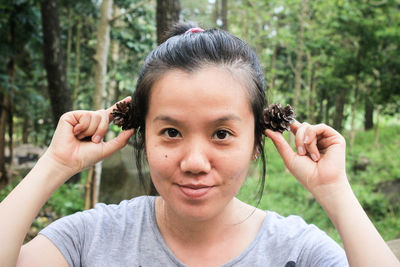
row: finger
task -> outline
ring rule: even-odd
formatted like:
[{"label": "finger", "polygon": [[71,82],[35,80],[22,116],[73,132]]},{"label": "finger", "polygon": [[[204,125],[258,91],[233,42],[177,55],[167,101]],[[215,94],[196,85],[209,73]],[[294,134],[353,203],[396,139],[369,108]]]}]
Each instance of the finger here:
[{"label": "finger", "polygon": [[297,131],[302,125],[301,123],[296,120],[295,119],[291,125],[290,123],[290,130],[295,136],[297,132]]},{"label": "finger", "polygon": [[300,155],[304,155],[306,154],[305,141],[304,143],[305,135],[306,130],[311,126],[307,123],[303,123],[300,127],[297,128],[295,136],[295,142],[297,149],[297,150]]},{"label": "finger", "polygon": [[285,164],[288,168],[290,171],[290,164],[295,156],[296,156],[296,154],[291,147],[284,138],[283,135],[277,132],[267,129],[265,133],[273,142],[279,153],[284,161]]},{"label": "finger", "polygon": [[305,133],[305,138],[304,142],[305,146],[306,149],[313,161],[318,161],[320,157],[320,153],[318,148],[317,145],[317,136],[315,128],[315,127],[310,126],[312,127],[307,127]]},{"label": "finger", "polygon": [[320,152],[323,150],[324,150],[332,145],[336,144],[337,142],[337,138],[333,136],[334,137],[329,137],[321,139],[317,141],[317,146]]},{"label": "finger", "polygon": [[126,145],[129,140],[129,138],[133,135],[134,131],[133,129],[129,129],[131,130],[122,131],[118,136],[113,139],[109,141],[104,143],[103,150],[103,159],[109,156],[117,151],[121,149]]},{"label": "finger", "polygon": [[101,119],[100,123],[92,137],[92,141],[95,143],[99,143],[102,140],[106,133],[108,129],[109,121],[109,117],[105,110],[100,110],[102,111],[97,111],[100,113]]},{"label": "finger", "polygon": [[78,113],[74,114],[75,119],[78,121],[78,124],[76,124],[73,131],[74,135],[77,135],[84,131],[88,128],[90,123],[91,117],[89,114],[89,112],[81,112],[83,113]]},{"label": "finger", "polygon": [[124,102],[131,102],[131,97],[129,96],[123,99],[124,100],[119,101],[107,109],[106,110],[107,113],[109,117],[109,121],[112,121],[113,118],[111,114],[115,108],[116,110],[117,108],[117,103]]},{"label": "finger", "polygon": [[346,142],[343,136],[338,132],[334,129],[327,125],[323,124],[319,124],[315,126],[316,135],[318,140],[317,143],[318,148],[323,149],[325,149],[332,145],[336,145],[335,144],[339,145],[346,146]]},{"label": "finger", "polygon": [[89,113],[90,117],[90,122],[87,128],[83,131],[77,136],[78,138],[79,139],[91,136],[94,134],[98,127],[101,120],[101,116],[99,113],[95,112],[91,112]]}]

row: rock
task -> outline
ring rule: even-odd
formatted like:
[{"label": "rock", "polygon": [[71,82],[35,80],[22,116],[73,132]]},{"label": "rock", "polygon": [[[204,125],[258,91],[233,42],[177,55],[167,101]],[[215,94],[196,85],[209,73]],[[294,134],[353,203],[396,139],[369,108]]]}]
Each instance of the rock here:
[{"label": "rock", "polygon": [[[18,170],[31,169],[35,165],[37,161],[40,157],[46,151],[47,147],[41,147],[30,144],[21,144],[23,145],[16,146],[13,150],[13,168],[14,170]],[[9,151],[7,148],[5,151],[6,158],[8,158],[8,164],[10,161]]]},{"label": "rock", "polygon": [[354,163],[353,168],[354,173],[357,173],[359,171],[365,171],[366,169],[371,163],[369,158],[365,156],[362,156],[358,158],[357,159]]},{"label": "rock", "polygon": [[[136,158],[134,154],[133,146],[127,145],[121,150],[104,160],[102,164],[102,169],[100,190],[99,201],[103,203],[118,203],[123,200],[132,198],[138,196],[145,195],[138,178],[138,172],[136,166]],[[148,169],[143,169],[143,174],[149,176]]]},{"label": "rock", "polygon": [[393,180],[380,182],[377,186],[378,191],[383,193],[387,198],[392,205],[396,206],[400,206],[400,178],[396,178]]},{"label": "rock", "polygon": [[397,239],[389,241],[386,242],[391,250],[392,250],[396,257],[400,260],[400,239]]}]

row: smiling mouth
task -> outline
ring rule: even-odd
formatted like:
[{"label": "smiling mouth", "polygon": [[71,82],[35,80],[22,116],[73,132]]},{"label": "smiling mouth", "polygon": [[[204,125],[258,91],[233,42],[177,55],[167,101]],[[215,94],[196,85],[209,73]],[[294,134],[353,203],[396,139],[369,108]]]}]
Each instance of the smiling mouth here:
[{"label": "smiling mouth", "polygon": [[179,185],[178,183],[178,186],[180,190],[185,196],[189,198],[194,199],[200,198],[206,195],[213,187],[214,186],[198,185]]}]

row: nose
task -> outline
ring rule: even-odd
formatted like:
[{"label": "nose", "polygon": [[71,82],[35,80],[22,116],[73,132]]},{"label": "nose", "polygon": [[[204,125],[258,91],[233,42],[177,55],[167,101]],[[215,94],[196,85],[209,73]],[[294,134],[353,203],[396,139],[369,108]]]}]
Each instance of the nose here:
[{"label": "nose", "polygon": [[180,166],[182,172],[189,174],[208,174],[211,169],[211,165],[206,151],[206,147],[207,146],[198,141],[194,140],[187,144],[185,148],[185,152],[184,156],[181,161]]}]

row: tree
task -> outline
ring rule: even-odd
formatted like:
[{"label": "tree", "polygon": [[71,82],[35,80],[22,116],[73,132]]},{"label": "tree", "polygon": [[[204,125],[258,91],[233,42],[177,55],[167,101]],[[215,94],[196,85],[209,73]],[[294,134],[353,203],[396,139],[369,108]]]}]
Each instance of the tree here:
[{"label": "tree", "polygon": [[227,4],[228,0],[222,0],[221,7],[221,12],[222,24],[221,29],[228,31],[228,9]]},{"label": "tree", "polygon": [[299,106],[300,100],[300,96],[302,80],[303,65],[304,45],[304,35],[306,20],[306,18],[308,10],[308,0],[302,0],[301,2],[301,6],[299,18],[299,26],[298,45],[296,53],[296,64],[294,72],[295,76],[294,91],[294,106],[298,108]]},{"label": "tree", "polygon": [[[12,172],[13,156],[14,122],[13,118],[15,115],[15,96],[20,90],[16,84],[17,68],[17,64],[23,70],[26,64],[25,45],[37,37],[33,31],[36,27],[35,6],[23,1],[19,2],[3,3],[0,9],[1,13],[0,28],[0,62],[3,62],[0,68],[0,86],[1,90],[0,95],[0,183],[3,185],[11,182],[11,176],[8,174]],[[8,148],[9,166],[7,171],[5,164],[6,159],[5,155],[6,139],[6,133],[8,129]]]},{"label": "tree", "polygon": [[[103,0],[101,6],[100,20],[97,32],[97,40],[95,60],[95,86],[93,96],[93,108],[96,110],[103,109],[105,104],[106,81],[108,57],[110,42],[110,23],[109,23],[112,14],[113,0]],[[99,162],[89,170],[87,185],[86,203],[85,208],[93,208],[98,201],[98,197],[101,178],[101,174],[102,164]]]},{"label": "tree", "polygon": [[179,21],[179,17],[181,8],[179,0],[157,0],[157,10],[156,14],[157,30],[157,43],[160,44],[165,41],[165,35],[172,25],[173,25]]},{"label": "tree", "polygon": [[58,121],[62,114],[72,109],[72,104],[69,89],[68,91],[66,72],[64,61],[64,55],[60,35],[60,29],[58,13],[58,1],[54,0],[44,0],[41,4],[42,23],[43,31],[43,44],[44,64],[47,74],[48,89],[52,110],[55,127],[57,125]]}]

